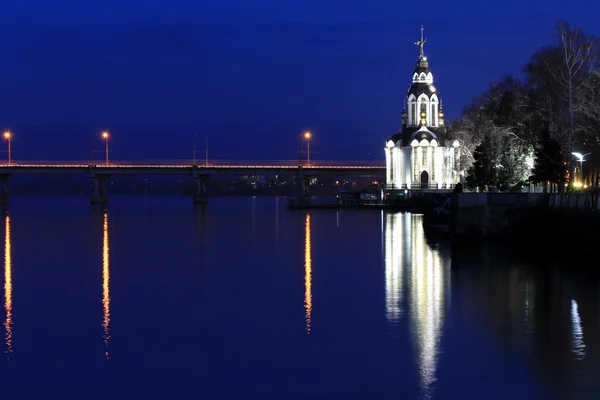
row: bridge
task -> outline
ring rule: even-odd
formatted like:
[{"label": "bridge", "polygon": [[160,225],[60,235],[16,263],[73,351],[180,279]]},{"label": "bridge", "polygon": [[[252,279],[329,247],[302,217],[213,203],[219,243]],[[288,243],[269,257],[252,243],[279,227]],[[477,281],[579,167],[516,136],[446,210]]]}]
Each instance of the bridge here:
[{"label": "bridge", "polygon": [[158,161],[114,161],[103,163],[96,163],[88,161],[63,162],[51,161],[27,161],[19,162],[12,161],[0,165],[0,204],[8,204],[8,179],[14,175],[64,175],[71,174],[88,175],[93,180],[94,188],[91,199],[91,204],[107,204],[108,200],[106,181],[111,175],[185,175],[190,176],[195,180],[197,187],[194,197],[194,203],[205,203],[207,194],[206,182],[209,177],[215,175],[258,175],[268,173],[281,175],[286,174],[293,174],[300,181],[303,195],[309,196],[309,182],[313,177],[330,175],[345,176],[379,176],[385,172],[385,165],[371,161],[349,162],[314,160],[309,162],[294,160],[264,161],[251,161],[235,162],[224,160],[207,160],[200,164],[191,160],[162,160]]}]

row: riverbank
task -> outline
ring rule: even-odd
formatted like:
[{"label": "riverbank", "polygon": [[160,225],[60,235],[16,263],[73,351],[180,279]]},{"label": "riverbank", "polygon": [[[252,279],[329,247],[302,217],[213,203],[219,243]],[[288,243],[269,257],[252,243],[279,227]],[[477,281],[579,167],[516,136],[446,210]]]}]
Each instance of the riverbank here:
[{"label": "riverbank", "polygon": [[[473,243],[483,241],[512,243],[538,249],[544,246],[555,248],[576,248],[582,251],[600,254],[600,241],[597,234],[600,229],[600,212],[591,208],[555,207],[548,202],[548,195],[534,194],[461,193],[453,196],[447,216],[438,214],[431,210],[424,215],[424,227],[429,231],[445,234],[454,241]],[[588,204],[584,201],[576,202],[575,196],[585,195],[571,195],[574,204]]]}]

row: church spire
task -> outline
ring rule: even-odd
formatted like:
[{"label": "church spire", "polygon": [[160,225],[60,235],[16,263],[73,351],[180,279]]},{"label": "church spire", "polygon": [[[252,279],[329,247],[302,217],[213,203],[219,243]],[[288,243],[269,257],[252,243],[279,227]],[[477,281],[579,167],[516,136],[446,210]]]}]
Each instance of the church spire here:
[{"label": "church spire", "polygon": [[419,59],[424,59],[424,49],[423,51],[424,44],[426,41],[426,39],[424,37],[424,28],[422,24],[421,26],[421,37],[419,41],[415,42],[415,45],[419,46]]}]

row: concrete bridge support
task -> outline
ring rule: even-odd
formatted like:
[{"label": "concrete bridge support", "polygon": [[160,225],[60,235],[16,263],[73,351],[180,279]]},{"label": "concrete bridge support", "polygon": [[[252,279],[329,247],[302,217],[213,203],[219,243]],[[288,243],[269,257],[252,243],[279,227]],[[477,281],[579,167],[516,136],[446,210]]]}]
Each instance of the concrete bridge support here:
[{"label": "concrete bridge support", "polygon": [[0,205],[8,205],[9,203],[8,188],[8,184],[7,186],[8,178],[12,175],[8,174],[1,174],[0,177]]},{"label": "concrete bridge support", "polygon": [[301,180],[301,196],[306,199],[310,199],[311,195],[310,194],[310,183],[312,178],[310,177],[302,177]]},{"label": "concrete bridge support", "polygon": [[310,184],[310,183],[312,179],[311,177],[302,176],[304,177],[299,177],[300,189],[301,189],[300,193],[298,197],[298,202],[300,203],[307,204],[311,203]]},{"label": "concrete bridge support", "polygon": [[311,199],[310,192],[310,182],[313,177],[305,176],[304,174],[302,166],[299,166],[298,171],[296,177],[296,182],[298,182],[300,186],[300,192],[298,196],[298,203],[310,203]]},{"label": "concrete bridge support", "polygon": [[196,191],[193,197],[193,204],[207,204],[207,191],[206,182],[210,175],[196,175],[194,177],[196,184]]},{"label": "concrete bridge support", "polygon": [[106,186],[106,182],[110,175],[92,175],[93,185],[93,192],[90,200],[92,205],[105,205],[108,203],[108,199]]}]

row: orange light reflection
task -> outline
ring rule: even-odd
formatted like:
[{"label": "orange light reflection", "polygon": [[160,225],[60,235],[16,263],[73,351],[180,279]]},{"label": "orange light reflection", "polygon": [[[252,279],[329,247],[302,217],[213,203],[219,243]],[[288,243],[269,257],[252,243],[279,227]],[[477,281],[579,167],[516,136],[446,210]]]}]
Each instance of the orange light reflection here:
[{"label": "orange light reflection", "polygon": [[4,302],[5,310],[5,318],[4,325],[6,333],[5,335],[6,345],[6,352],[7,356],[13,352],[12,341],[12,274],[11,243],[10,218],[8,215],[5,215],[5,244],[4,267],[4,281],[5,303]]},{"label": "orange light reflection", "polygon": [[103,335],[105,346],[105,358],[108,358],[108,345],[110,337],[110,269],[109,246],[109,237],[108,214],[105,212],[103,216],[103,248],[102,255],[103,273],[102,271],[103,281],[102,285],[103,289],[103,298],[102,302],[103,306],[103,321],[104,335]]},{"label": "orange light reflection", "polygon": [[306,329],[306,333],[310,335],[311,327],[312,305],[312,265],[311,242],[311,225],[310,216],[307,212],[305,222],[305,303],[304,301],[305,309]]}]

